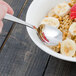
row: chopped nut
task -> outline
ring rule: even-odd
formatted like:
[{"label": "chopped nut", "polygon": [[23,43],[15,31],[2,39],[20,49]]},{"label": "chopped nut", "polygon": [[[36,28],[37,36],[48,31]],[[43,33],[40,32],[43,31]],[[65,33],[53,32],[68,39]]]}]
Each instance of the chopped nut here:
[{"label": "chopped nut", "polygon": [[49,16],[44,16],[47,17]]},{"label": "chopped nut", "polygon": [[53,17],[58,18],[59,18],[59,16],[55,14]]},{"label": "chopped nut", "polygon": [[59,21],[62,21],[62,17],[59,17]]},{"label": "chopped nut", "polygon": [[61,43],[59,43],[57,47],[58,48],[60,49],[61,47]]},{"label": "chopped nut", "polygon": [[74,55],[73,57],[76,57],[76,51]]},{"label": "chopped nut", "polygon": [[68,4],[71,8],[73,5],[73,3],[68,3]]}]

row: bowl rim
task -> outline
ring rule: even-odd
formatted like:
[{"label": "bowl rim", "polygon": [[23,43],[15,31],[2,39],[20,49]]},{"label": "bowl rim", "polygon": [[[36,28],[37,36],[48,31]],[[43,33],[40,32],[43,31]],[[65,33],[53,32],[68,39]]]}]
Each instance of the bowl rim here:
[{"label": "bowl rim", "polygon": [[[49,51],[50,50],[50,52],[48,51],[46,51],[46,47],[45,46],[44,48],[45,44],[42,49],[42,46],[38,45],[40,44],[35,41],[30,33],[30,28],[28,27],[26,27],[26,29],[28,33],[28,34],[34,43],[42,50],[48,54],[56,58],[67,61],[72,62],[76,62],[76,58],[74,58],[66,56],[63,55],[54,51],[47,47]],[[30,7],[34,4],[32,3],[37,2],[37,0],[34,1],[33,0],[28,8],[26,15],[25,21],[27,21],[28,17],[28,12],[30,12]]]}]

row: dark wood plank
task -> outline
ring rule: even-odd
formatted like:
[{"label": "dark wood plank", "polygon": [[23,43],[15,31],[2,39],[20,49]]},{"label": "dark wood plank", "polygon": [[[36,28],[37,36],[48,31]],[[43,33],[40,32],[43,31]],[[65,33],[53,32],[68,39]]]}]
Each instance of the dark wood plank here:
[{"label": "dark wood plank", "polygon": [[[28,1],[26,0],[4,0],[8,3],[9,3],[14,10],[15,13],[13,14],[16,16],[18,16],[20,12],[23,5],[24,5],[25,1]],[[10,29],[13,23],[13,22],[8,21],[6,20],[2,20],[4,21],[4,25],[3,30],[1,35],[0,33],[0,48],[4,40]]]},{"label": "dark wood plank", "polygon": [[45,73],[44,76],[76,76],[76,63],[67,62],[62,60],[57,59],[53,57],[51,57],[48,65]]},{"label": "dark wood plank", "polygon": [[[32,41],[28,35],[27,31],[26,30],[25,26],[17,24],[16,24],[12,32],[12,33],[6,43],[0,55],[0,74],[3,76],[42,76],[43,73],[47,63],[49,56],[49,55],[44,52],[37,47]],[[28,8],[28,7],[32,1],[33,0],[29,0],[23,11],[23,13],[22,13],[20,18],[24,20],[25,19],[25,15]]]}]

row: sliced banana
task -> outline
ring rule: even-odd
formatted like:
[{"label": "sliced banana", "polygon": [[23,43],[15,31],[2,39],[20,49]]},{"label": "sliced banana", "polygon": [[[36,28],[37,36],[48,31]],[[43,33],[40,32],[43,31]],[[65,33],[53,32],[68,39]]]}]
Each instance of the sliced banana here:
[{"label": "sliced banana", "polygon": [[58,4],[54,9],[56,15],[57,14],[59,16],[63,16],[69,13],[70,9],[70,6],[66,3],[62,3]]},{"label": "sliced banana", "polygon": [[68,56],[72,56],[70,57],[74,56],[76,48],[76,45],[74,41],[70,39],[68,39],[64,40],[61,44],[61,54]]},{"label": "sliced banana", "polygon": [[53,17],[46,17],[42,20],[41,24],[50,25],[50,26],[59,27],[60,23],[58,19]]},{"label": "sliced banana", "polygon": [[48,13],[48,17],[53,17],[51,16],[55,15],[54,8],[52,8]]},{"label": "sliced banana", "polygon": [[72,23],[72,24],[69,29],[69,30],[72,35],[76,35],[76,22]]}]

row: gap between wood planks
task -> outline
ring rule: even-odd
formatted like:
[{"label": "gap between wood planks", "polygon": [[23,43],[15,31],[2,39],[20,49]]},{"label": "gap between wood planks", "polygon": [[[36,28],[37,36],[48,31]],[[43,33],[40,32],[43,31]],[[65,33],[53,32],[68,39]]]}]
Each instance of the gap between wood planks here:
[{"label": "gap between wood planks", "polygon": [[[2,44],[0,48],[0,53],[6,43],[11,34],[13,30],[13,28],[14,28],[16,23],[13,23],[7,35]],[[25,0],[24,4],[21,9],[20,12],[17,17],[19,18],[21,16],[21,12],[22,13],[24,8],[28,1],[29,0]]]},{"label": "gap between wood planks", "polygon": [[50,54],[46,65],[43,72],[42,76],[44,76],[47,68],[50,60],[52,56]]}]

